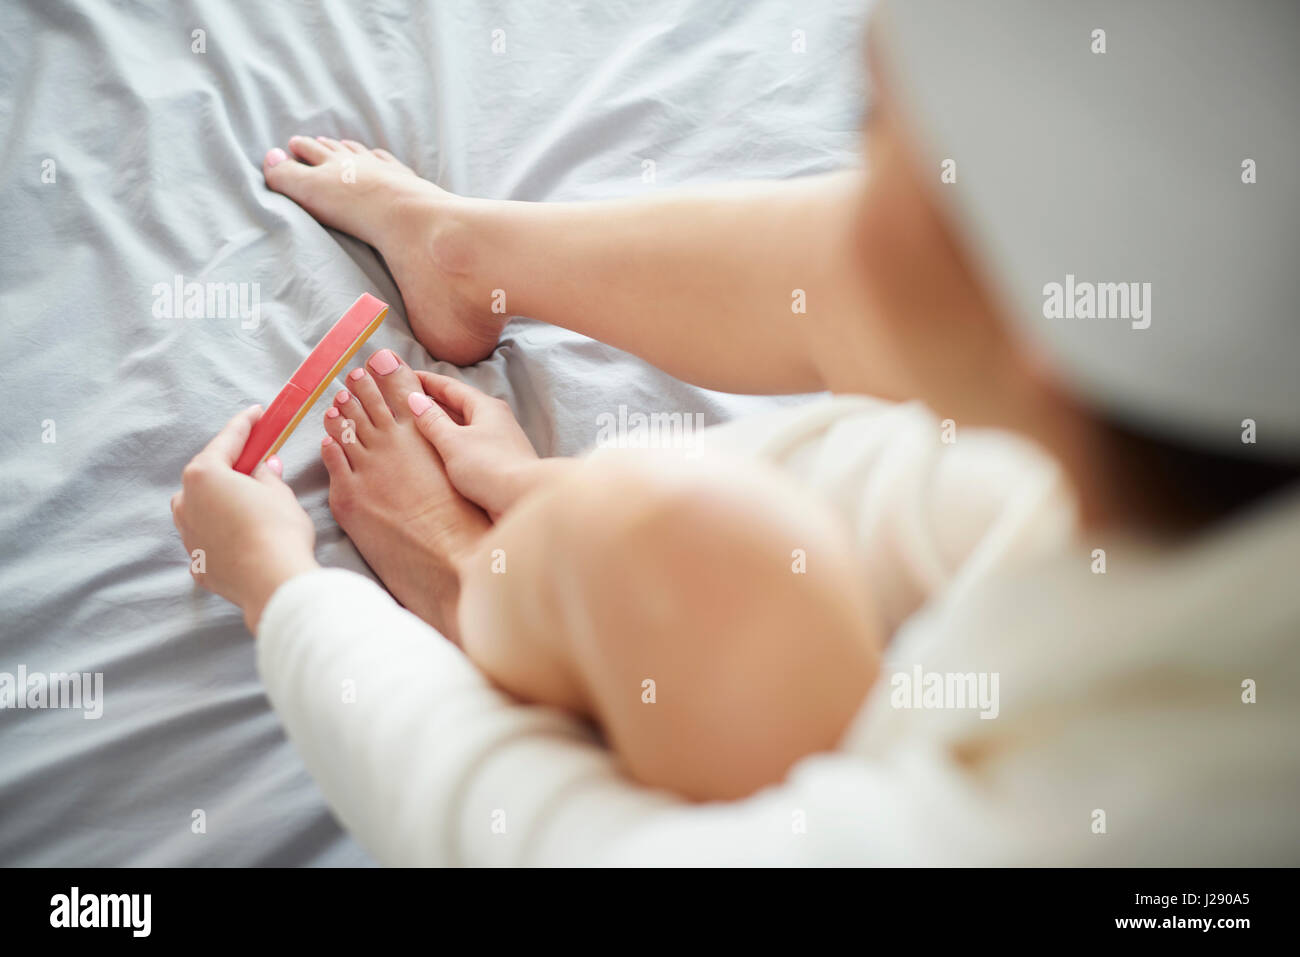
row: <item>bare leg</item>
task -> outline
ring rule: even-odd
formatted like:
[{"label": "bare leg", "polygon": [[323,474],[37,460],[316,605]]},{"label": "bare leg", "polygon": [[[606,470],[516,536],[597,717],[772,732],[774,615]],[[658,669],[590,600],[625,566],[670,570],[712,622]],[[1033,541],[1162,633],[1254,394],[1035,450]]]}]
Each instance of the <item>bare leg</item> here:
[{"label": "bare leg", "polygon": [[[384,349],[350,375],[326,416],[322,455],[331,475],[331,505],[341,524],[397,598],[456,642],[498,685],[523,699],[565,708],[597,721],[636,779],[699,799],[737,797],[781,778],[795,760],[835,745],[875,678],[880,640],[863,570],[842,530],[827,512],[781,474],[755,463],[668,453],[605,452],[589,459],[557,460],[495,524],[454,489],[447,473],[466,452],[487,472],[497,472],[527,451],[505,447],[493,402],[463,385],[449,394],[433,376],[432,385],[469,423],[443,426],[443,454],[426,438],[435,404],[411,402],[431,382]],[[490,447],[502,450],[498,458],[481,458]]]},{"label": "bare leg", "polygon": [[831,389],[902,396],[888,342],[863,316],[871,314],[856,280],[853,216],[863,174],[856,172],[659,194],[625,201],[551,204],[477,200],[453,196],[420,178],[387,154],[355,143],[295,138],[289,143],[295,159],[273,149],[263,166],[268,186],[291,197],[325,224],[356,235],[380,250],[400,285],[414,333],[435,357],[466,365],[491,353],[507,315],[524,315],[569,328],[631,352],[688,381],[728,391],[770,393]]},{"label": "bare leg", "polygon": [[461,631],[464,650],[500,685],[524,699],[561,706],[595,718],[635,779],[698,799],[733,799],[780,780],[796,759],[835,746],[876,678],[880,643],[865,586],[867,578],[835,523],[779,477],[744,466],[627,463],[608,460],[584,462],[563,480],[523,502],[489,533],[462,568]]}]

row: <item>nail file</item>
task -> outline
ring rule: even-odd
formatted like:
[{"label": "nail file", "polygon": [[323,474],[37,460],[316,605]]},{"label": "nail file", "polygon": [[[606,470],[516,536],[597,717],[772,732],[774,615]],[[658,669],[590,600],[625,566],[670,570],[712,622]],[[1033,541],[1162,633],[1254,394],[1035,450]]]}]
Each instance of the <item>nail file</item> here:
[{"label": "nail file", "polygon": [[387,304],[364,292],[334,325],[307,357],[253,427],[243,450],[234,466],[236,471],[249,474],[263,461],[279,449],[330,383],[382,322],[389,308]]}]

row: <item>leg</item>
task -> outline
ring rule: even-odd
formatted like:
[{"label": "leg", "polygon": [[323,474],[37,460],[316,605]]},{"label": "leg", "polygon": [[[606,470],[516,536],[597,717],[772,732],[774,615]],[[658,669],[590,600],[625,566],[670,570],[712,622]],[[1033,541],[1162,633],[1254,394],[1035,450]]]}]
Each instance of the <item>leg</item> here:
[{"label": "leg", "polygon": [[[569,708],[595,717],[634,778],[699,799],[735,798],[780,779],[798,757],[835,746],[876,677],[880,642],[866,590],[867,578],[834,522],[779,476],[744,466],[676,462],[651,465],[608,458],[590,462],[560,483],[523,502],[487,536],[465,567],[459,616],[464,649],[502,686],[524,698]],[[806,555],[806,574],[794,571],[796,549]]]},{"label": "leg", "polygon": [[864,574],[837,524],[784,477],[757,465],[627,453],[575,461],[517,504],[495,527],[451,486],[438,454],[419,432],[408,401],[421,379],[385,349],[351,374],[327,415],[322,455],[331,475],[331,504],[338,520],[397,599],[453,639],[503,688],[525,699],[566,708],[597,720],[635,778],[700,799],[737,797],[780,779],[795,759],[835,745],[875,678],[880,644]]},{"label": "leg", "polygon": [[[381,149],[373,151],[352,142],[293,137],[289,145],[295,157],[273,149],[263,163],[267,185],[295,200],[324,224],[353,234],[379,249],[400,287],[414,333],[435,357],[464,365],[491,353],[507,315],[523,315],[561,325],[631,352],[683,379],[717,390],[773,393],[832,389],[901,395],[886,339],[860,317],[873,313],[863,305],[854,261],[853,214],[861,173],[847,173],[687,192],[669,192],[632,200],[583,203],[532,203],[468,199],[451,195],[420,178]],[[797,311],[801,294],[807,311]]]}]

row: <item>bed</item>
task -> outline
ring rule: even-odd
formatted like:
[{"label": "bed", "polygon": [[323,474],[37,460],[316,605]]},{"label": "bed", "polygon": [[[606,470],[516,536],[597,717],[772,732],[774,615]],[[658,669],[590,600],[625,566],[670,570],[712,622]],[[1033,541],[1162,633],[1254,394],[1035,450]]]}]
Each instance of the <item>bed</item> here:
[{"label": "bed", "polygon": [[[409,334],[399,293],[376,253],[361,242],[327,230],[262,182],[261,155],[296,132],[344,137],[383,147],[454,192],[523,200],[594,199],[732,179],[802,175],[853,163],[862,98],[859,55],[865,1],[788,4],[774,0],[673,0],[575,5],[460,1],[99,3],[95,0],[25,0],[0,9],[0,178],[5,228],[0,233],[0,358],[7,411],[0,419],[0,672],[103,674],[102,717],[69,708],[0,709],[0,865],[367,865],[367,855],[339,828],[282,732],[255,675],[253,643],[234,607],[195,588],[167,507],[182,466],[239,407],[269,398],[358,292],[371,291],[394,308],[367,348],[391,347],[413,366],[442,369]],[[458,375],[510,401],[541,454],[573,454],[595,443],[600,410],[700,413],[708,425],[794,398],[733,397],[689,387],[614,349],[523,317],[513,317],[495,354]],[[327,509],[327,479],[317,456],[320,406],[282,449],[286,477],[317,524],[320,561],[370,573]],[[160,290],[178,279],[256,294],[257,317],[229,305],[189,319],[159,306]]]}]

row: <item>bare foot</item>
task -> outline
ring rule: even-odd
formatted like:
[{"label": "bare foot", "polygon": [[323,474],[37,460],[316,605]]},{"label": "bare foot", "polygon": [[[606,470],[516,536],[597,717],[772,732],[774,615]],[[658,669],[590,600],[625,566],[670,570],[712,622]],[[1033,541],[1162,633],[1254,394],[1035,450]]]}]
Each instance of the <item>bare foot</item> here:
[{"label": "bare foot", "polygon": [[505,317],[491,313],[489,301],[475,306],[459,290],[467,270],[463,252],[467,243],[454,213],[465,204],[485,201],[458,198],[421,178],[384,149],[371,150],[356,141],[296,136],[289,140],[290,155],[278,148],[268,151],[262,167],[268,187],[293,199],[322,224],[356,236],[380,251],[399,286],[413,332],[434,357],[460,365],[472,364],[492,353],[499,338]]},{"label": "bare foot", "polygon": [[455,611],[459,596],[459,565],[492,525],[482,510],[462,497],[450,484],[438,454],[417,430],[408,402],[410,392],[423,392],[417,375],[387,348],[371,355],[366,368],[353,369],[346,378],[348,388],[338,394],[325,414],[325,432],[321,453],[330,477],[330,502],[333,515],[398,602],[456,642],[459,638]]}]

